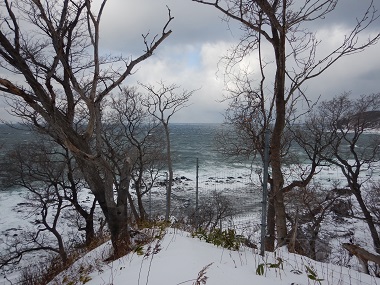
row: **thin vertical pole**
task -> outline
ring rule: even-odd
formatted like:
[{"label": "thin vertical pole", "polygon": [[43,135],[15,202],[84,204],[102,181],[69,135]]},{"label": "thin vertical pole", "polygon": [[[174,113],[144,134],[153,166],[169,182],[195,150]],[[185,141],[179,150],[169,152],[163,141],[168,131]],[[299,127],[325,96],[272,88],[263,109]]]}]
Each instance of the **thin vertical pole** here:
[{"label": "thin vertical pole", "polygon": [[152,197],[151,193],[152,191],[152,187],[149,191],[149,218],[151,221],[152,217],[152,200],[151,202]]},{"label": "thin vertical pole", "polygon": [[170,219],[170,211],[169,207],[170,203],[170,197],[168,191],[168,186],[169,188],[168,182],[169,184],[168,177],[168,172],[164,173],[166,174],[166,184],[165,182],[166,188],[166,211],[165,218],[166,216],[166,221],[169,221]]},{"label": "thin vertical pole", "polygon": [[196,194],[195,217],[195,222],[196,228],[198,228],[199,216],[199,189],[198,185],[199,177],[199,166],[198,157],[196,160]]},{"label": "thin vertical pole", "polygon": [[268,178],[269,156],[269,137],[270,133],[269,129],[266,129],[264,135],[265,133],[264,158],[263,183],[262,186],[263,187],[262,206],[262,210],[261,231],[261,242],[260,255],[264,256],[265,248],[266,227],[267,211],[267,188]]}]

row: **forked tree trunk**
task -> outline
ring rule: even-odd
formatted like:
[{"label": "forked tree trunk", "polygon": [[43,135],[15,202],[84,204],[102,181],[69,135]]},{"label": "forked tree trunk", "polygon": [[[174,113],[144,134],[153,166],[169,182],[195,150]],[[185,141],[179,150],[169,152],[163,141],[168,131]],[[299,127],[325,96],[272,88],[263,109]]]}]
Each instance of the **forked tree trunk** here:
[{"label": "forked tree trunk", "polygon": [[110,233],[115,256],[120,256],[129,250],[130,240],[128,224],[127,203],[127,193],[128,189],[124,189],[124,193],[118,193],[118,200],[116,204],[114,197],[113,184],[112,175],[108,172],[111,170],[102,167],[101,163],[96,163],[90,160],[85,160],[78,157],[78,163],[84,175],[86,181],[89,185],[91,190],[98,202],[98,203],[102,210],[106,220]]},{"label": "forked tree trunk", "polygon": [[371,214],[362,198],[360,188],[356,189],[352,188],[351,189],[357,200],[364,216],[367,224],[370,231],[373,242],[373,245],[376,252],[380,254],[380,238]]}]

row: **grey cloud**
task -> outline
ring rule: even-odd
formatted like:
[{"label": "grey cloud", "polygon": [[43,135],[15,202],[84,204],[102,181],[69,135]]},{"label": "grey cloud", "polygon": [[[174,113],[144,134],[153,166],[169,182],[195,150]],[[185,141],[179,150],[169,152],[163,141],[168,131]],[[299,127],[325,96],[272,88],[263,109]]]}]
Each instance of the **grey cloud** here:
[{"label": "grey cloud", "polygon": [[[108,49],[117,50],[125,52],[136,53],[140,51],[144,48],[141,35],[149,32],[152,37],[157,34],[161,33],[163,27],[168,18],[167,5],[171,10],[171,14],[174,18],[168,28],[173,32],[164,44],[177,45],[196,44],[200,44],[206,41],[210,42],[219,40],[232,39],[232,34],[227,24],[221,20],[221,14],[213,8],[195,3],[190,0],[169,0],[165,1],[151,0],[127,0],[119,0],[117,1],[110,1],[104,12],[102,33],[103,46]],[[236,23],[232,23],[230,28],[237,33],[238,31]]]},{"label": "grey cloud", "polygon": [[[222,15],[215,8],[195,3],[190,0],[113,0],[108,1],[104,11],[101,30],[102,49],[115,55],[123,54],[125,56],[141,54],[144,48],[144,44],[141,35],[149,32],[151,37],[160,33],[168,18],[166,4],[170,8],[174,19],[167,28],[174,32],[158,49],[154,56],[138,66],[138,72],[127,80],[125,84],[133,84],[138,80],[149,83],[153,83],[162,79],[171,83],[175,83],[189,90],[203,87],[194,98],[194,105],[180,112],[174,119],[181,122],[195,121],[213,122],[222,118],[223,107],[214,99],[219,99],[223,90],[223,84],[211,87],[214,76],[217,71],[217,60],[208,59],[221,56],[227,52],[227,44],[220,44],[218,49],[213,49],[208,53],[204,54],[208,61],[199,66],[187,66],[183,56],[179,59],[178,54],[204,49],[205,45],[225,42],[232,43],[238,41],[240,30],[237,22],[230,21],[231,32],[227,24],[221,20]],[[351,90],[356,94],[379,92],[380,67],[380,59],[375,51],[379,47],[373,47],[370,52],[366,51],[352,57],[346,57],[334,68],[307,84],[310,97],[315,99],[320,95],[334,95]],[[322,28],[329,28],[336,24],[349,27],[354,25],[357,18],[363,14],[370,0],[340,0],[336,10],[322,20],[308,23],[308,28],[315,30]],[[372,29],[378,32],[380,28],[380,21],[378,19]],[[380,1],[374,0],[375,5],[380,9]],[[209,100],[204,99],[206,95],[213,98]],[[0,109],[2,116],[5,109]],[[330,41],[325,37],[323,41]]]},{"label": "grey cloud", "polygon": [[[366,81],[375,81],[379,82],[380,80],[380,67],[378,66],[377,66],[372,69],[368,71],[364,72],[357,77],[360,79]],[[378,85],[378,90],[380,93],[380,85]]]}]

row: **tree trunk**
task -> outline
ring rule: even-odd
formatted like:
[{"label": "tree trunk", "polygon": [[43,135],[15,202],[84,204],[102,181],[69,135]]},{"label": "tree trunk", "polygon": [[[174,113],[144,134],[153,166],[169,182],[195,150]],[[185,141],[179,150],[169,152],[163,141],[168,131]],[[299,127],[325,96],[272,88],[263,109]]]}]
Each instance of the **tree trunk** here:
[{"label": "tree trunk", "polygon": [[147,220],[146,219],[146,212],[143,203],[142,199],[143,195],[142,196],[143,191],[142,187],[144,168],[144,153],[141,147],[141,144],[136,147],[138,148],[139,158],[138,176],[136,181],[135,182],[135,189],[137,198],[137,202],[139,214],[139,222]]},{"label": "tree trunk", "polygon": [[94,214],[96,207],[97,201],[98,200],[94,199],[93,203],[87,218],[86,219],[86,245],[88,246],[92,244],[95,238],[94,219]]},{"label": "tree trunk", "polygon": [[275,54],[276,67],[275,83],[274,88],[276,120],[273,129],[271,140],[271,162],[272,170],[273,188],[276,226],[277,238],[277,245],[281,246],[285,244],[287,235],[286,220],[286,216],[283,193],[282,189],[284,182],[281,166],[281,162],[282,158],[281,153],[283,132],[285,127],[286,115],[285,88],[285,64],[286,60],[285,51],[285,38],[286,32],[278,30],[276,26],[272,26],[273,46]]},{"label": "tree trunk", "polygon": [[128,199],[131,211],[135,220],[138,221],[140,220],[140,217],[135,205],[134,206],[134,202],[131,195],[130,194],[129,192],[127,195],[127,199]]},{"label": "tree trunk", "polygon": [[73,198],[72,199],[68,199],[73,205],[77,212],[84,218],[85,222],[85,233],[86,237],[85,242],[86,246],[89,246],[93,241],[95,237],[94,222],[93,220],[94,212],[96,205],[96,199],[94,199],[92,206],[89,213],[80,205],[78,200],[76,188],[73,188],[72,191]]},{"label": "tree trunk", "polygon": [[268,193],[268,204],[267,211],[268,209],[267,218],[267,233],[265,241],[265,250],[273,252],[275,247],[275,214],[274,199],[273,192],[271,189]]},{"label": "tree trunk", "polygon": [[128,219],[127,210],[126,206],[122,205],[123,206],[117,206],[109,209],[107,221],[111,236],[111,241],[113,246],[114,252],[115,257],[124,256],[130,249],[130,239],[128,223]]},{"label": "tree trunk", "polygon": [[[128,228],[127,201],[127,193],[128,189],[123,190],[124,193],[118,193],[118,203],[116,203],[114,198],[112,174],[111,175],[110,170],[103,167],[101,161],[94,162],[90,160],[85,160],[78,157],[78,163],[84,175],[85,179],[98,202],[104,214],[111,236],[111,240],[114,251],[114,256],[120,256],[128,251],[130,242]],[[121,185],[120,188],[124,188]]]},{"label": "tree trunk", "polygon": [[356,245],[352,244],[344,243],[342,246],[352,254],[356,256],[361,264],[363,268],[363,271],[367,274],[369,274],[368,265],[368,261],[372,261],[378,265],[380,265],[380,257],[379,255],[375,255],[363,249]]},{"label": "tree trunk", "polygon": [[286,222],[286,217],[283,193],[282,189],[284,181],[281,166],[281,139],[283,134],[283,130],[285,125],[285,104],[282,92],[276,91],[276,121],[273,130],[271,141],[271,164],[272,170],[273,190],[275,213],[276,228],[277,236],[277,240],[278,246],[283,246],[286,242],[287,233]]},{"label": "tree trunk", "polygon": [[146,220],[146,212],[143,204],[142,197],[143,197],[142,192],[141,186],[142,184],[142,180],[143,170],[141,166],[139,173],[139,176],[135,184],[135,188],[136,192],[138,209],[139,213],[139,222]]},{"label": "tree trunk", "polygon": [[137,195],[138,203],[138,207],[139,211],[140,221],[141,222],[146,220],[146,217],[147,215],[143,204],[141,192]]},{"label": "tree trunk", "polygon": [[310,256],[309,257],[314,260],[316,260],[316,241],[318,236],[319,230],[312,230],[312,233],[310,241],[309,240],[310,254],[309,252]]},{"label": "tree trunk", "polygon": [[171,206],[171,194],[172,190],[173,174],[173,170],[171,154],[170,136],[168,124],[163,124],[164,126],[166,138],[167,154],[168,174],[168,179],[166,187],[167,187],[166,200],[166,208],[165,221],[169,221]]},{"label": "tree trunk", "polygon": [[85,228],[86,240],[85,239],[86,246],[90,246],[91,245],[95,238],[94,224],[93,220],[93,216],[88,215],[87,219],[85,220],[86,222]]},{"label": "tree trunk", "polygon": [[362,198],[360,189],[356,189],[352,188],[352,192],[353,192],[359,204],[365,218],[365,220],[369,228],[373,242],[374,248],[376,252],[380,254],[380,242],[379,235],[378,233],[371,214],[367,208]]}]

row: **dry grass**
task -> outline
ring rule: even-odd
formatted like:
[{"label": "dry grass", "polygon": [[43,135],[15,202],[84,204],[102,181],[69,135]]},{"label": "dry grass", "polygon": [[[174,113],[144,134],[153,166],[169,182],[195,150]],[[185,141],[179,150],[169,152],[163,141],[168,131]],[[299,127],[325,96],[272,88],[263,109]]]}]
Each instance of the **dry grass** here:
[{"label": "dry grass", "polygon": [[[85,254],[90,251],[97,247],[109,239],[110,238],[106,236],[102,235],[94,239],[94,240],[90,245],[86,246],[81,245],[71,250],[68,254],[68,258],[67,262],[63,263],[61,259],[56,255],[48,257],[44,263],[27,267],[22,269],[20,279],[17,284],[24,285],[43,285],[48,283],[54,279],[57,275],[70,267],[80,258]],[[91,270],[90,266],[85,266],[80,269],[77,277],[81,283],[79,284],[84,284],[83,281],[85,281],[87,273]],[[77,284],[68,282],[67,284]]]}]

